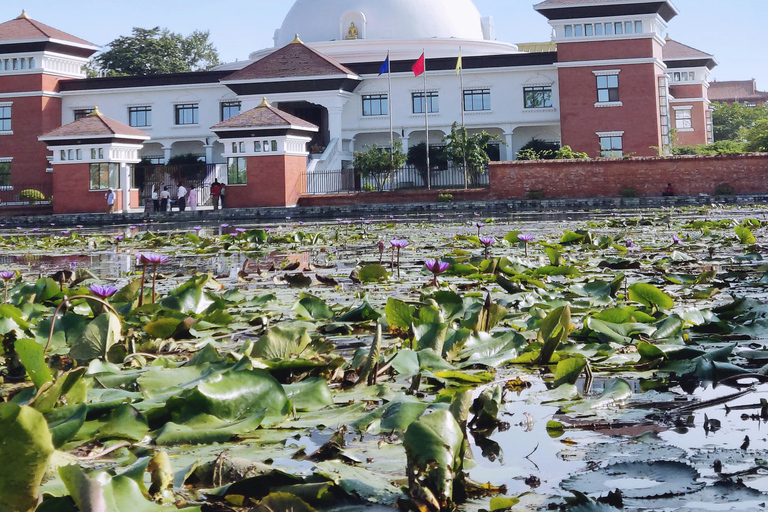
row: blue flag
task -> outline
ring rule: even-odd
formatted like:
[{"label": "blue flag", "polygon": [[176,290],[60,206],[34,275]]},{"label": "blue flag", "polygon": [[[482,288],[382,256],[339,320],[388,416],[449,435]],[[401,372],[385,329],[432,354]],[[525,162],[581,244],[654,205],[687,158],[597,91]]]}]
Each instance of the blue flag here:
[{"label": "blue flag", "polygon": [[385,73],[389,72],[390,68],[389,67],[389,54],[388,54],[385,60],[382,64],[380,68],[379,76]]}]

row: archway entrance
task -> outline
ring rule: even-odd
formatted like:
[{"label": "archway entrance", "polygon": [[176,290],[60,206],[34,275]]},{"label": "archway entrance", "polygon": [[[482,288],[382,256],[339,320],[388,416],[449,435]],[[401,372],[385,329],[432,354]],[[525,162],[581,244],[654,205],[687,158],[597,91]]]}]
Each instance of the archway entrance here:
[{"label": "archway entrance", "polygon": [[275,107],[285,112],[316,125],[320,128],[319,132],[315,133],[308,146],[310,153],[316,154],[324,151],[330,140],[328,125],[328,113],[325,107],[305,101],[297,101],[293,102],[278,102]]}]

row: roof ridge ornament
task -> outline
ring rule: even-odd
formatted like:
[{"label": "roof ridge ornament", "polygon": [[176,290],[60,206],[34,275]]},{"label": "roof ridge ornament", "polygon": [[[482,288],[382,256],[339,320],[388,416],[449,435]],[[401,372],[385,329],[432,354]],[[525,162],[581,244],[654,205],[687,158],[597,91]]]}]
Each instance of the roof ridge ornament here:
[{"label": "roof ridge ornament", "polygon": [[93,112],[87,115],[90,116],[101,116],[103,115],[101,111],[99,110],[98,106],[94,106]]},{"label": "roof ridge ornament", "polygon": [[23,9],[22,12],[16,19],[31,19],[27,13],[25,9]]},{"label": "roof ridge ornament", "polygon": [[261,107],[271,107],[271,106],[268,102],[266,97],[263,97],[263,99],[260,105],[257,106]]},{"label": "roof ridge ornament", "polygon": [[295,36],[294,40],[290,43],[293,44],[304,44],[302,40],[300,38],[298,33],[296,33]]}]

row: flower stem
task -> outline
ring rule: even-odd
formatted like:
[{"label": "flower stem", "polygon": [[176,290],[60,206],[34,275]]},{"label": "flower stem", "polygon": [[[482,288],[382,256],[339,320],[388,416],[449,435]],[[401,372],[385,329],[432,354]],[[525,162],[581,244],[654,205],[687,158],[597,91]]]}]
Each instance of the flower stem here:
[{"label": "flower stem", "polygon": [[156,299],[155,288],[156,279],[157,275],[157,265],[154,265],[153,269],[152,288],[152,303],[154,304]]},{"label": "flower stem", "polygon": [[146,268],[146,263],[143,264],[140,289],[139,302],[138,306],[140,307],[143,305],[144,293],[145,280]]}]

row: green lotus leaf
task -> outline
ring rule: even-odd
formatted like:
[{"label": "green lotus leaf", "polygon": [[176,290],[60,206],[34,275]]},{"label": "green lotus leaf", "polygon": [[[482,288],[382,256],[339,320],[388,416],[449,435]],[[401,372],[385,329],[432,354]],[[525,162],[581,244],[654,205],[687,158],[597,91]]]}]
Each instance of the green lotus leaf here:
[{"label": "green lotus leaf", "polygon": [[117,408],[112,411],[107,422],[99,430],[96,437],[101,440],[108,439],[120,439],[134,441],[141,441],[149,431],[147,419],[133,407],[130,405],[126,404]]},{"label": "green lotus leaf", "polygon": [[34,510],[38,501],[38,490],[55,447],[44,416],[32,408],[11,403],[0,403],[0,459],[3,463],[0,467],[0,512],[26,512]]},{"label": "green lotus leaf", "polygon": [[120,322],[118,318],[110,311],[100,315],[90,322],[78,339],[74,341],[70,350],[70,357],[78,361],[85,362],[95,359],[99,359],[106,360],[110,348],[121,340],[122,336]]},{"label": "green lotus leaf", "polygon": [[294,384],[283,385],[286,394],[295,408],[300,411],[312,411],[322,409],[333,404],[333,395],[325,379],[311,377]]},{"label": "green lotus leaf", "polygon": [[43,384],[53,381],[50,370],[45,362],[44,347],[33,340],[27,339],[16,340],[14,346],[16,351],[30,378],[38,390]]},{"label": "green lotus leaf", "polygon": [[291,308],[300,316],[308,319],[317,320],[328,320],[333,318],[334,314],[331,308],[321,299],[310,294],[300,293],[300,300]]},{"label": "green lotus leaf", "polygon": [[582,357],[571,357],[569,358],[560,360],[557,365],[554,373],[555,379],[553,383],[553,387],[557,387],[563,384],[576,384],[579,377],[586,367],[587,363],[586,359]]},{"label": "green lotus leaf", "polygon": [[629,300],[639,302],[649,307],[658,307],[665,310],[671,310],[674,306],[674,302],[671,297],[653,285],[645,283],[635,283],[629,286],[628,293]]},{"label": "green lotus leaf", "polygon": [[55,409],[45,414],[45,418],[52,436],[52,440],[55,447],[58,448],[68,441],[75,437],[78,432],[85,422],[88,408],[84,403],[83,404]]},{"label": "green lotus leaf", "polygon": [[262,423],[265,416],[265,410],[256,414],[238,421],[228,422],[210,415],[199,415],[182,424],[177,424],[173,422],[167,422],[156,433],[155,442],[159,445],[167,446],[187,444],[202,444],[225,443],[240,435],[255,431]]},{"label": "green lotus leaf", "polygon": [[394,332],[401,332],[406,333],[409,331],[414,320],[414,315],[416,311],[415,307],[393,297],[389,297],[385,307],[385,312],[390,330]]},{"label": "green lotus leaf", "polygon": [[358,276],[360,280],[364,283],[377,282],[386,280],[390,275],[384,266],[376,264],[371,264],[360,269]]},{"label": "green lotus leaf", "polygon": [[535,363],[544,365],[548,364],[559,344],[566,341],[570,332],[571,316],[570,304],[565,306],[559,307],[550,312],[542,322],[539,330],[537,339],[542,345],[541,352]]}]

